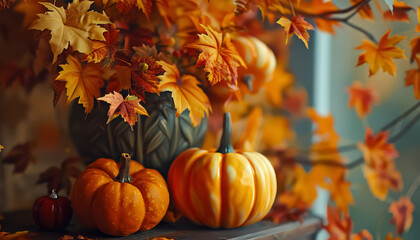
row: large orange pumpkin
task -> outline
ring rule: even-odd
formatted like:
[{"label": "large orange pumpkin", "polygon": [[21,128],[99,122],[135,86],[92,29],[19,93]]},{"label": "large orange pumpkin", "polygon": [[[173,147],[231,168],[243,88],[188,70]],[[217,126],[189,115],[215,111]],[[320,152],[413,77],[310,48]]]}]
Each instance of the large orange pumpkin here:
[{"label": "large orange pumpkin", "polygon": [[130,154],[123,153],[120,164],[111,159],[101,158],[88,165],[87,168],[76,181],[73,187],[71,195],[71,199],[73,210],[81,221],[89,228],[97,228],[108,235],[119,236],[129,235],[140,230],[149,230],[158,224],[165,215],[169,204],[169,194],[165,180],[156,170],[144,168],[141,164],[131,160]]},{"label": "large orange pumpkin", "polygon": [[248,225],[261,220],[268,212],[274,203],[277,187],[274,169],[268,159],[258,152],[235,152],[231,143],[231,127],[230,114],[225,112],[223,135],[219,149],[215,153],[196,148],[189,149],[176,158],[170,168],[168,175],[168,182],[175,205],[181,212],[185,216],[196,223],[216,228],[230,228]]}]

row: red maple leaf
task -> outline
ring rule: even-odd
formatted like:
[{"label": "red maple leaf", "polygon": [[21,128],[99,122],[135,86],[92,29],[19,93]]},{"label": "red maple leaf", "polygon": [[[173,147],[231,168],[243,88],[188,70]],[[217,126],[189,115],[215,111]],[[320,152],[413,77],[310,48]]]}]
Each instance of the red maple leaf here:
[{"label": "red maple leaf", "polygon": [[11,150],[5,157],[2,163],[5,164],[10,164],[14,165],[14,169],[13,172],[14,174],[19,173],[24,173],[27,168],[30,162],[31,163],[35,163],[36,159],[32,152],[35,145],[33,142],[27,142],[27,143],[15,145]]},{"label": "red maple leaf", "polygon": [[155,93],[159,93],[159,81],[158,76],[164,73],[162,66],[157,63],[153,57],[133,57],[130,64],[120,65],[116,66],[117,75],[119,83],[119,87],[123,89],[130,89],[132,94],[136,95],[138,97],[143,101],[145,101],[145,92]]},{"label": "red maple leaf", "polygon": [[370,113],[372,108],[372,104],[376,101],[377,98],[373,88],[369,87],[364,87],[359,81],[355,81],[352,86],[348,87],[349,99],[349,101],[348,105],[351,109],[351,107],[355,107],[357,113],[360,118],[363,118]]},{"label": "red maple leaf", "polygon": [[81,159],[77,157],[70,157],[65,159],[61,165],[61,167],[54,166],[49,168],[45,171],[40,174],[38,179],[37,184],[47,183],[48,191],[51,192],[54,188],[58,193],[61,189],[66,190],[67,195],[71,194],[70,193],[71,187],[71,178],[76,178],[81,174],[81,170],[73,165],[81,161]]},{"label": "red maple leaf", "polygon": [[413,212],[415,208],[413,204],[410,199],[411,198],[405,197],[400,197],[400,199],[399,200],[392,203],[389,208],[389,212],[393,214],[393,218],[391,219],[391,223],[395,224],[397,229],[397,234],[400,235],[405,231],[408,231],[412,224],[413,220]]}]

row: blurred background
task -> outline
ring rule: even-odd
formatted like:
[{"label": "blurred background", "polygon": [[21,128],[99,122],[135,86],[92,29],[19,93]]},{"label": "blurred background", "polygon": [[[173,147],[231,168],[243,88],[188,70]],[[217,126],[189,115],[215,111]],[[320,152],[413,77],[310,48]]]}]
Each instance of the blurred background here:
[{"label": "blurred background", "polygon": [[[381,71],[368,79],[368,64],[355,68],[360,51],[355,49],[366,36],[344,25],[337,28],[334,36],[312,31],[308,51],[295,36],[290,42],[289,59],[289,69],[294,74],[298,84],[306,89],[308,94],[308,104],[315,107],[321,114],[332,113],[335,119],[335,127],[342,139],[340,144],[355,143],[364,140],[365,123],[360,120],[354,110],[348,108],[348,95],[345,89],[357,80],[377,89],[380,100],[366,120],[375,131],[412,106],[418,101],[414,98],[412,87],[404,87],[405,71],[414,67],[408,61],[396,60],[397,72],[395,77]],[[37,141],[33,153],[38,161],[30,165],[24,174],[13,174],[13,165],[0,164],[0,211],[4,212],[31,208],[33,202],[37,197],[48,193],[45,184],[36,184],[39,174],[51,166],[60,166],[64,159],[77,155],[68,133],[68,108],[63,100],[55,108],[52,103],[54,96],[50,82],[47,81],[37,85],[29,92],[16,83],[5,89],[0,87],[0,143],[5,148],[0,155],[0,161],[15,144]],[[420,176],[420,122],[395,144],[400,156],[395,160],[397,169],[403,173],[404,188],[400,193],[390,192],[389,197],[383,202],[372,196],[360,166],[349,171],[348,180],[353,183],[351,188],[355,202],[355,207],[350,207],[350,214],[354,222],[354,233],[366,228],[377,239],[383,239],[391,227],[389,223],[391,216],[388,210],[389,204],[405,194],[415,179]],[[8,13],[0,13],[0,22],[2,27],[0,37],[0,62],[12,59],[19,65],[31,60],[26,52],[11,51],[11,49],[24,49],[32,35],[12,30],[21,27],[24,15],[12,16]],[[415,10],[408,12],[412,23],[381,23],[380,14],[372,4],[377,23],[361,22],[358,16],[350,20],[357,25],[361,25],[378,39],[386,32],[389,27],[393,29],[392,34],[401,34],[409,37],[398,45],[409,55],[410,48],[408,39],[416,34],[413,29],[417,25]],[[312,127],[308,120],[295,121],[294,127],[298,144],[301,148],[310,148]],[[415,210],[413,215],[414,221],[410,231],[402,236],[404,240],[417,240],[420,235],[420,210]],[[326,207],[325,194],[321,194],[313,209],[315,214],[324,215]],[[359,150],[344,154],[350,161],[361,157]],[[420,206],[420,195],[417,191],[412,199],[415,206]],[[339,7],[349,6],[347,2],[332,1]],[[7,69],[3,66],[0,78],[4,78]],[[397,132],[406,122],[392,129]],[[319,239],[326,239],[325,234],[320,234]]]}]

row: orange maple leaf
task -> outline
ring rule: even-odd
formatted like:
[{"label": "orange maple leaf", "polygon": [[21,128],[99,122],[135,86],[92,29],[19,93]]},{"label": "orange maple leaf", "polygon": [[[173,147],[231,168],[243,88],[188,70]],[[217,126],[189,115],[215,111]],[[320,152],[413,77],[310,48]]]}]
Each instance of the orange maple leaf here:
[{"label": "orange maple leaf", "polygon": [[205,66],[204,69],[208,73],[208,79],[211,85],[215,84],[222,81],[226,81],[231,86],[237,86],[237,67],[241,66],[246,67],[245,63],[236,51],[230,39],[230,35],[227,33],[222,33],[215,30],[212,27],[201,25],[205,30],[207,34],[198,34],[199,39],[193,43],[186,45],[186,47],[201,50],[196,66]]},{"label": "orange maple leaf", "polygon": [[320,140],[328,140],[332,142],[337,142],[340,138],[334,128],[334,120],[333,116],[330,114],[326,116],[322,116],[317,113],[314,108],[310,108],[307,110],[307,114],[313,123],[317,125],[317,129],[313,132],[316,134],[322,139]]},{"label": "orange maple leaf", "polygon": [[391,219],[391,223],[395,224],[397,229],[397,235],[401,235],[404,232],[408,231],[410,228],[412,224],[413,220],[413,212],[415,208],[413,204],[410,199],[411,198],[405,197],[400,197],[399,201],[395,201],[390,205],[389,210],[389,212],[393,214],[393,218]]},{"label": "orange maple leaf", "polygon": [[178,116],[187,109],[190,111],[189,114],[193,126],[198,125],[203,117],[209,116],[210,102],[207,96],[199,86],[199,81],[195,77],[191,75],[185,74],[181,76],[179,70],[175,64],[169,64],[163,61],[157,61],[163,68],[166,73],[158,78],[161,80],[159,87],[162,91],[168,91],[172,92],[172,97],[174,101],[175,107],[177,111],[176,115]]},{"label": "orange maple leaf", "polygon": [[[375,20],[374,19],[374,17],[372,9],[369,4],[367,4],[361,8],[358,12],[359,16],[363,19]],[[350,0],[350,3],[353,5],[355,5],[359,3],[364,0]]]},{"label": "orange maple leaf", "polygon": [[329,233],[330,237],[329,240],[349,240],[352,233],[353,223],[351,218],[346,216],[343,220],[339,210],[331,207],[332,206],[327,206],[327,220],[328,224],[323,228]]},{"label": "orange maple leaf", "polygon": [[102,77],[102,73],[103,71],[100,65],[92,63],[89,63],[84,66],[81,63],[77,58],[71,55],[68,55],[67,60],[67,64],[59,65],[63,70],[59,74],[56,79],[56,81],[61,81],[66,82],[67,95],[68,97],[67,103],[69,103],[74,99],[79,98],[78,103],[83,105],[86,113],[89,113],[92,109],[94,105],[94,97],[100,97],[100,89],[104,84]]},{"label": "orange maple leaf", "polygon": [[395,76],[396,69],[395,65],[391,59],[400,58],[406,59],[406,57],[403,50],[395,46],[397,44],[401,41],[407,37],[403,36],[396,35],[390,38],[391,29],[384,34],[377,45],[369,40],[363,40],[362,44],[355,49],[364,50],[365,52],[360,55],[356,66],[359,66],[365,63],[369,63],[369,76],[375,74],[380,68],[384,71],[394,76]]},{"label": "orange maple leaf", "polygon": [[399,21],[410,22],[410,19],[407,13],[409,11],[413,9],[413,8],[409,6],[404,2],[398,2],[398,0],[394,0],[393,9],[393,11],[389,10],[383,13],[384,20],[385,19],[391,21]]},{"label": "orange maple leaf", "polygon": [[401,191],[403,186],[401,173],[394,168],[396,167],[391,167],[383,169],[381,168],[374,168],[367,166],[363,166],[363,172],[368,184],[371,191],[374,196],[381,200],[385,200],[389,189],[396,191]]},{"label": "orange maple leaf", "polygon": [[344,179],[344,175],[343,173],[341,179],[335,182],[332,182],[329,187],[325,188],[330,191],[331,197],[335,202],[337,209],[344,213],[345,217],[349,215],[349,205],[353,205],[354,201],[352,193],[350,190],[351,182],[345,181]]},{"label": "orange maple leaf", "polygon": [[266,96],[269,103],[275,107],[282,107],[284,98],[283,96],[287,89],[291,88],[293,84],[294,80],[294,75],[287,71],[284,61],[277,61],[277,65],[274,71],[273,76],[271,81],[265,83]]},{"label": "orange maple leaf", "polygon": [[410,62],[413,62],[416,57],[420,52],[420,37],[416,37],[412,39],[411,39],[410,43],[411,51]]},{"label": "orange maple leaf", "polygon": [[359,142],[358,147],[363,154],[364,160],[367,165],[372,168],[379,168],[383,169],[388,168],[391,164],[392,166],[391,162],[394,158],[398,157],[398,153],[393,144],[387,142],[388,137],[390,133],[388,131],[382,132],[378,132],[375,136],[371,128],[367,127],[365,134],[365,142]]},{"label": "orange maple leaf", "polygon": [[353,227],[353,220],[349,217],[344,217],[344,220],[342,217],[339,210],[331,207],[332,206],[327,206],[327,218],[328,224],[323,228],[328,232],[330,236],[329,240],[373,240],[373,238],[368,231],[364,229],[358,233],[354,234],[352,233]]},{"label": "orange maple leaf", "polygon": [[130,65],[117,65],[115,68],[117,75],[119,83],[119,87],[114,89],[120,90],[121,89],[130,89],[132,94],[136,95],[138,97],[143,101],[145,100],[145,92],[155,93],[159,93],[159,81],[158,76],[162,75],[164,71],[161,65],[157,63],[153,57],[132,57]]},{"label": "orange maple leaf", "polygon": [[98,100],[104,101],[110,104],[108,115],[108,119],[107,124],[112,120],[118,116],[121,115],[125,122],[129,124],[132,130],[134,125],[138,119],[138,114],[149,116],[146,110],[140,103],[140,99],[133,95],[129,95],[124,99],[120,93],[114,91],[114,93],[110,93],[105,95],[104,97],[98,98]]},{"label": "orange maple leaf", "polygon": [[309,23],[305,21],[303,17],[300,15],[296,16],[292,16],[292,21],[285,17],[281,17],[277,22],[279,24],[284,27],[284,31],[286,36],[286,43],[285,41],[286,45],[288,41],[294,34],[303,41],[307,49],[308,49],[308,42],[310,37],[308,32],[306,31],[309,30],[314,30],[313,26]]},{"label": "orange maple leaf", "polygon": [[284,192],[280,195],[278,199],[278,203],[285,204],[290,210],[295,208],[300,210],[304,210],[309,208],[315,200],[317,196],[316,184],[312,180],[311,178],[301,165],[295,165],[293,170],[295,175],[296,181],[292,189]]},{"label": "orange maple leaf", "polygon": [[348,104],[349,108],[354,107],[356,108],[356,111],[359,117],[359,118],[363,118],[370,113],[372,108],[372,104],[376,101],[377,98],[373,88],[369,87],[363,87],[362,83],[358,81],[354,81],[354,82],[347,90],[349,94],[349,100]]},{"label": "orange maple leaf", "polygon": [[100,41],[94,40],[93,43],[92,48],[92,52],[84,57],[83,61],[85,61],[97,63],[101,61],[106,58],[108,58],[107,64],[106,65],[113,61],[114,60],[114,56],[117,50],[116,46],[118,34],[119,34],[119,30],[117,30],[115,24],[108,24],[104,27],[108,31],[104,33],[105,41]]},{"label": "orange maple leaf", "polygon": [[394,239],[392,232],[389,232],[385,238],[385,240],[403,240],[403,239],[396,236]]},{"label": "orange maple leaf", "polygon": [[413,69],[406,71],[405,84],[406,87],[409,86],[413,85],[414,94],[417,99],[420,99],[420,54],[416,59],[418,67],[417,69]]},{"label": "orange maple leaf", "polygon": [[[234,144],[234,148],[236,149],[240,149],[243,151],[255,151],[258,149],[257,146],[258,140],[257,135],[260,128],[263,117],[262,114],[262,109],[259,107],[255,107],[249,115],[248,119],[246,123],[245,129],[242,134],[238,141]],[[275,126],[278,127],[278,125]]]}]

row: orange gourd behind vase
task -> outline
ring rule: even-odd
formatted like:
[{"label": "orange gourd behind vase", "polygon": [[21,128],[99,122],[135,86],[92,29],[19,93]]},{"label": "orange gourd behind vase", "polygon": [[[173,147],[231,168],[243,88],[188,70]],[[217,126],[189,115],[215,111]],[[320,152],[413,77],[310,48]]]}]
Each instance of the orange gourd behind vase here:
[{"label": "orange gourd behind vase", "polygon": [[232,39],[232,43],[239,54],[244,61],[247,67],[246,68],[242,67],[238,67],[238,85],[240,89],[242,95],[249,93],[253,94],[257,93],[262,85],[272,79],[276,64],[276,60],[274,55],[270,48],[264,43],[258,39],[254,37],[249,36],[245,37],[239,36]]},{"label": "orange gourd behind vase", "polygon": [[230,135],[231,129],[230,114],[225,112],[223,133],[221,144],[217,152],[210,152],[196,148],[187,150],[177,157],[171,166],[168,175],[168,184],[176,206],[184,216],[197,223],[215,228],[231,228],[248,225],[260,221],[268,212],[274,203],[277,187],[275,173],[271,163],[262,154],[255,152],[235,152],[231,144]]},{"label": "orange gourd behind vase", "polygon": [[76,181],[73,187],[71,195],[72,206],[74,211],[80,220],[89,228],[97,228],[101,231],[109,235],[116,236],[123,236],[131,234],[140,230],[149,230],[158,224],[165,215],[169,204],[169,194],[165,180],[156,170],[144,168],[141,164],[131,160],[130,154],[123,153],[119,165],[112,159],[101,158],[91,163]]}]

